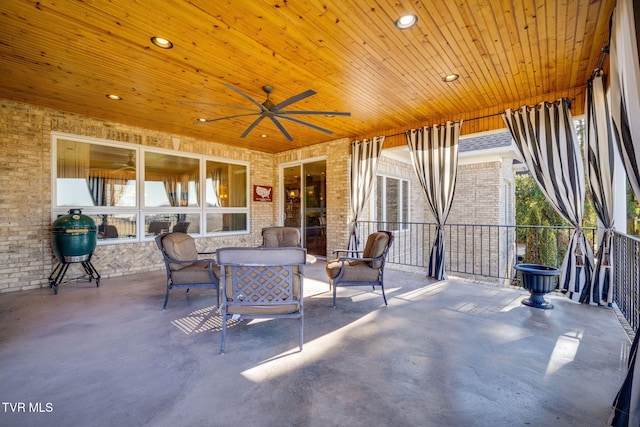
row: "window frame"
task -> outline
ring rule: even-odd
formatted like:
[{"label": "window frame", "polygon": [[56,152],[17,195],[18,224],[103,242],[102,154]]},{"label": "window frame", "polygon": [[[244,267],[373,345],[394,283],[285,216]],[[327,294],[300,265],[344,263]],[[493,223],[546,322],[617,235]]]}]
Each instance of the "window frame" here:
[{"label": "window frame", "polygon": [[[146,235],[145,221],[148,216],[161,215],[195,214],[199,215],[199,232],[188,234],[198,237],[226,235],[248,234],[251,222],[250,213],[251,208],[250,191],[250,162],[222,158],[173,150],[150,147],[129,143],[57,132],[51,132],[51,221],[62,215],[66,215],[71,208],[81,208],[84,215],[100,215],[119,214],[134,215],[136,220],[135,237],[98,239],[98,245],[143,242],[151,241],[156,236]],[[75,142],[135,150],[136,172],[136,201],[135,206],[122,207],[118,206],[57,206],[58,153],[58,140],[65,140]],[[199,183],[198,196],[199,206],[171,207],[173,206],[146,207],[144,198],[145,180],[145,158],[147,153],[163,154],[194,159],[198,159]],[[211,161],[244,167],[246,175],[245,190],[245,206],[237,207],[208,207],[206,201],[206,167],[207,161]],[[206,222],[207,214],[242,214],[246,219],[245,230],[234,230],[206,232]]]},{"label": "window frame", "polygon": [[[375,184],[376,197],[372,198],[373,204],[371,208],[371,212],[376,221],[386,223],[387,221],[386,214],[387,210],[387,180],[391,179],[398,181],[398,201],[399,205],[397,211],[400,218],[396,221],[391,222],[400,224],[397,229],[391,230],[393,233],[408,232],[411,212],[411,184],[410,180],[396,176],[382,173],[377,173],[375,178],[376,180]],[[378,198],[383,201],[383,205],[378,208],[377,203]],[[383,213],[384,218],[378,218],[378,211]],[[380,178],[382,178],[382,189],[378,183]],[[405,192],[406,187],[406,207],[403,196]],[[403,216],[406,211],[406,218]],[[382,197],[378,197],[379,193]]]}]

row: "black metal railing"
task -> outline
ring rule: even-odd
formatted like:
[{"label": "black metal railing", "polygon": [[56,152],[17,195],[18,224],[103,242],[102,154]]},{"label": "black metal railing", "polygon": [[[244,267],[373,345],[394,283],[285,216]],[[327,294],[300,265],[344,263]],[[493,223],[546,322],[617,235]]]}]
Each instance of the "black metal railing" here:
[{"label": "black metal railing", "polygon": [[[541,264],[560,268],[567,250],[573,228],[568,226],[529,226],[458,224],[445,224],[445,262],[446,272],[477,279],[491,279],[517,285],[514,265],[518,263]],[[640,238],[614,232],[614,241],[611,259],[613,274],[614,301],[633,330],[637,332],[640,325]],[[387,262],[391,264],[424,268],[428,267],[431,246],[435,239],[437,227],[432,223],[358,221],[359,235],[364,236],[378,230],[388,230],[394,232],[394,243],[390,249]],[[584,232],[595,254],[597,233],[595,228],[585,228]]]},{"label": "black metal railing", "polygon": [[[462,274],[467,276],[511,280],[515,278],[514,265],[518,263],[532,263],[560,267],[567,249],[573,228],[569,226],[530,226],[471,224],[446,224],[444,228],[445,236],[445,264],[447,272]],[[391,222],[358,221],[359,234],[364,237],[374,231],[381,230],[393,231],[395,239],[389,253],[388,263],[425,268],[428,267],[431,246],[435,239],[437,227],[435,223]],[[593,248],[596,238],[596,229],[588,228],[583,230]]]},{"label": "black metal railing", "polygon": [[622,233],[614,232],[613,251],[611,255],[611,262],[613,270],[613,297],[614,301],[629,324],[633,331],[637,333],[640,326],[640,239]]}]

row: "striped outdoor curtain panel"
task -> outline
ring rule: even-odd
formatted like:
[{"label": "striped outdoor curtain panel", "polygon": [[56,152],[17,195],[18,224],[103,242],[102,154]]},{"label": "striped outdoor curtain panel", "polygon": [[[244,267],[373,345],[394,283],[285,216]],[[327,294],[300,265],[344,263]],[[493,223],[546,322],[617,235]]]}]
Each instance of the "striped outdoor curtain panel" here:
[{"label": "striped outdoor curtain panel", "polygon": [[591,283],[591,288],[584,302],[590,302],[598,304],[608,304],[613,302],[613,288],[611,287],[612,271],[610,267],[610,254],[612,247],[612,239],[614,200],[613,189],[615,145],[605,91],[605,78],[600,71],[596,71],[588,82],[586,98],[586,120],[587,130],[586,134],[585,155],[587,162],[589,184],[598,221],[598,248],[595,260],[595,267]]},{"label": "striped outdoor curtain panel", "polygon": [[[638,46],[640,42],[639,30],[636,26],[640,21],[640,6],[638,1],[628,0],[618,0],[612,21],[610,48],[610,71],[611,75],[610,96],[611,114],[619,149],[629,181],[634,191],[636,198],[640,199],[640,66]],[[636,330],[636,335],[629,355],[627,375],[614,401],[610,425],[618,427],[640,426],[640,360],[637,356],[640,336]]]},{"label": "striped outdoor curtain panel", "polygon": [[434,217],[437,227],[436,237],[431,248],[428,271],[428,275],[438,280],[446,279],[445,262],[445,239],[444,226],[448,217],[453,199],[456,185],[458,162],[458,143],[462,121],[456,121],[406,131],[407,142],[410,150],[413,167],[418,177],[427,200],[428,205]]},{"label": "striped outdoor curtain panel", "polygon": [[548,200],[565,220],[569,222],[574,228],[562,266],[560,278],[560,289],[570,292],[571,297],[576,299],[585,298],[590,286],[593,267],[593,252],[582,230],[585,191],[584,170],[580,149],[570,113],[568,100],[561,99],[556,102],[544,102],[534,106],[524,106],[517,110],[506,109],[502,116],[510,131],[516,146],[529,170]]},{"label": "striped outdoor curtain panel", "polygon": [[372,189],[378,167],[380,154],[384,140],[384,136],[376,137],[371,140],[355,141],[351,147],[351,161],[349,187],[350,207],[350,215],[349,219],[350,237],[348,245],[349,250],[359,250],[360,238],[357,226],[357,221],[361,213],[365,206]]}]

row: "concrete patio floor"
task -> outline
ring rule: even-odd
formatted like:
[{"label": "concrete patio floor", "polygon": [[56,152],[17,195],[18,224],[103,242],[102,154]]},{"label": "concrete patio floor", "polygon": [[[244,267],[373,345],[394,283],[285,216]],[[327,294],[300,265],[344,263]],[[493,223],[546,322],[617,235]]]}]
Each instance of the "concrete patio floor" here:
[{"label": "concrete patio floor", "polygon": [[305,284],[305,346],[298,353],[296,320],[246,321],[228,329],[227,354],[220,356],[219,317],[214,314],[215,292],[206,290],[172,291],[167,309],[163,311],[164,271],[103,279],[100,287],[84,282],[62,284],[57,296],[49,288],[0,295],[0,425],[5,426],[526,426],[606,426],[612,402],[625,374],[629,340],[612,310],[576,304],[559,295],[549,297],[556,308],[547,311],[521,305],[525,291],[454,280],[433,283],[420,274],[386,270],[388,304],[385,308],[379,290],[339,288],[337,308],[333,308],[322,261],[308,266]]}]

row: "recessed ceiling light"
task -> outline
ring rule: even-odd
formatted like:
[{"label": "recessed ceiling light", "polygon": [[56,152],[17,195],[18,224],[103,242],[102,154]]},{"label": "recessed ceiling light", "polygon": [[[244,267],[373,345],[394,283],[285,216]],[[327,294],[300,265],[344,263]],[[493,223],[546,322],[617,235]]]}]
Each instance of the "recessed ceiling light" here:
[{"label": "recessed ceiling light", "polygon": [[460,76],[457,74],[450,74],[443,77],[442,78],[443,81],[446,82],[452,82],[458,79],[459,79]]},{"label": "recessed ceiling light", "polygon": [[170,49],[173,47],[173,43],[169,40],[162,37],[156,36],[152,37],[151,38],[151,42],[158,47],[164,49]]},{"label": "recessed ceiling light", "polygon": [[113,100],[121,100],[123,99],[119,96],[114,94],[106,94],[105,96],[110,99]]},{"label": "recessed ceiling light", "polygon": [[197,118],[196,120],[199,122],[205,122],[208,120],[205,118]]},{"label": "recessed ceiling light", "polygon": [[263,138],[267,138],[269,136],[266,134],[261,134],[260,136]]},{"label": "recessed ceiling light", "polygon": [[395,26],[399,29],[403,30],[408,29],[414,26],[418,21],[418,19],[417,15],[409,14],[408,15],[404,15],[399,18],[395,21]]}]

